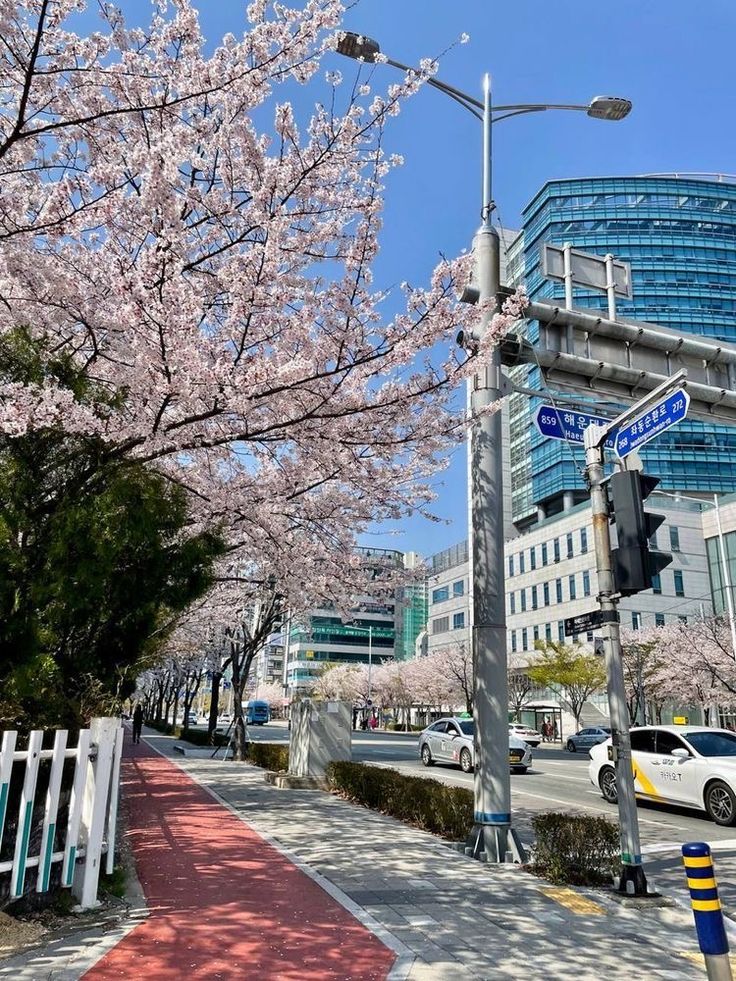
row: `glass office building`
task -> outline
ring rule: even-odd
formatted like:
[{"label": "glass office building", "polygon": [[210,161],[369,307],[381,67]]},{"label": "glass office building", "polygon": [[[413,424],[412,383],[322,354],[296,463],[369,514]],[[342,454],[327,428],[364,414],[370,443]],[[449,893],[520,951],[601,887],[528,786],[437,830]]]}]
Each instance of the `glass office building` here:
[{"label": "glass office building", "polygon": [[[567,242],[586,252],[603,255],[609,252],[632,265],[633,299],[618,301],[618,314],[736,344],[736,178],[664,175],[660,176],[557,180],[546,183],[523,212],[523,231],[514,246],[516,282],[522,278],[532,299],[564,299],[564,284],[542,279],[541,246],[546,242],[562,245]],[[585,497],[582,450],[540,436],[533,425],[532,414],[541,401],[517,395],[511,399],[510,424],[513,518],[519,528],[573,506]],[[641,452],[646,470],[662,479],[661,490],[736,492],[736,429],[689,420],[657,438]],[[574,306],[606,310],[606,294],[575,290]],[[541,388],[539,373],[535,368],[516,368],[516,375],[523,374],[528,388]],[[536,324],[529,325],[529,338],[536,340]]]}]

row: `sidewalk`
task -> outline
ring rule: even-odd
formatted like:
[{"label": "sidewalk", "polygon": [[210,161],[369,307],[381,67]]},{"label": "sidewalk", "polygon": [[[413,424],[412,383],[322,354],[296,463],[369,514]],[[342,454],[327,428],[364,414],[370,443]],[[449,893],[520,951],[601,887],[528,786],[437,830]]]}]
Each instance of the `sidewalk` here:
[{"label": "sidewalk", "polygon": [[[690,912],[679,908],[637,910],[621,906],[603,894],[555,888],[513,866],[489,867],[469,859],[435,837],[322,792],[278,790],[264,783],[262,770],[246,765],[210,759],[208,750],[177,760],[162,758],[144,743],[125,764],[125,788],[133,817],[130,836],[150,914],[84,975],[86,981],[133,978],[149,981],[264,978],[268,981],[369,981],[454,981],[458,979],[571,980],[704,979]],[[50,971],[48,956],[21,977],[37,979],[71,977]],[[173,755],[173,738],[150,733],[145,740],[167,757]]]}]

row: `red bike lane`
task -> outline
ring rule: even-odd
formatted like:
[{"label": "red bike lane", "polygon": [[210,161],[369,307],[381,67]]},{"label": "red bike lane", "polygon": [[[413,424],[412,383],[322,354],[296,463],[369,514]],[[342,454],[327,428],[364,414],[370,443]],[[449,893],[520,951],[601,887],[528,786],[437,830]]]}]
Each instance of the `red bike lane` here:
[{"label": "red bike lane", "polygon": [[151,913],[84,975],[85,981],[109,981],[125,978],[149,981],[263,979],[279,981],[380,981],[387,977],[396,955],[309,877],[177,767],[144,744],[128,745],[122,768],[122,787],[129,815],[128,836],[132,846],[137,872]]}]

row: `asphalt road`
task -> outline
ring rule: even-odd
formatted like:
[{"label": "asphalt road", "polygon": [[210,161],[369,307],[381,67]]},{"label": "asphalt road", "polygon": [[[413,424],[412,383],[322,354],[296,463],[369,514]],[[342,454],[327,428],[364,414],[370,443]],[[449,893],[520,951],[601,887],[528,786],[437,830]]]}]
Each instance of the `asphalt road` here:
[{"label": "asphalt road", "polygon": [[[688,841],[706,841],[712,845],[721,895],[736,917],[736,828],[720,828],[699,812],[682,808],[640,802],[638,810],[640,832],[648,877],[659,887],[686,902],[688,897],[681,859],[681,845]],[[617,808],[605,802],[588,778],[588,752],[569,754],[563,750],[542,745],[534,751],[533,765],[527,774],[511,774],[512,804],[515,825],[524,843],[533,841],[532,818],[539,811],[562,810],[567,812],[595,814],[617,819]],[[417,736],[380,732],[353,732],[353,760],[392,767],[410,775],[439,780],[447,784],[472,788],[472,775],[463,773],[457,768],[446,766],[424,767],[418,759]],[[249,726],[249,737],[257,741],[288,742],[289,733],[284,723],[274,722],[262,727]]]}]

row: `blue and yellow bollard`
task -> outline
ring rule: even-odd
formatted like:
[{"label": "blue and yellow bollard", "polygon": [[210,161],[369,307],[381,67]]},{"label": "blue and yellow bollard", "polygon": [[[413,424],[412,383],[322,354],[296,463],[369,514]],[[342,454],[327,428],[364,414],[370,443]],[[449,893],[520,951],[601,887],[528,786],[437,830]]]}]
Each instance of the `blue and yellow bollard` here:
[{"label": "blue and yellow bollard", "polygon": [[729,948],[721,905],[714,873],[713,861],[709,844],[702,842],[693,842],[682,845],[682,852],[700,949],[704,956],[707,973],[709,981],[733,981],[728,952]]}]

